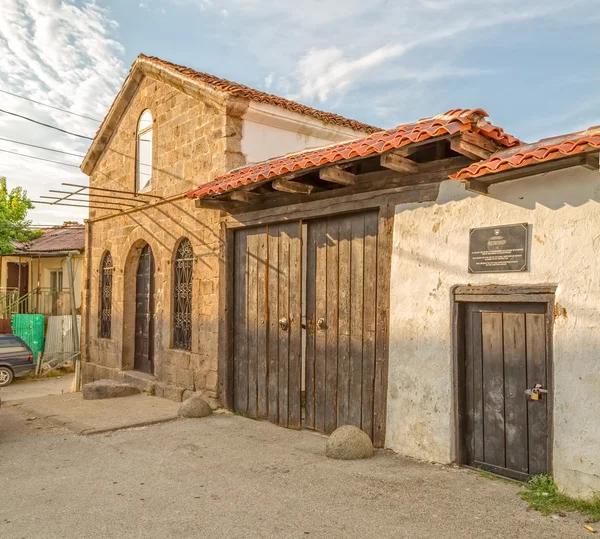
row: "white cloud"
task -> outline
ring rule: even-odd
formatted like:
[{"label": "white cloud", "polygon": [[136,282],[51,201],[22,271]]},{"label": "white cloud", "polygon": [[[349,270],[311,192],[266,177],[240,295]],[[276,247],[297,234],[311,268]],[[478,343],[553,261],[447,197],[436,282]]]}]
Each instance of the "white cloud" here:
[{"label": "white cloud", "polygon": [[264,82],[264,86],[266,90],[269,90],[273,83],[274,77],[274,73],[271,72],[265,77]]},{"label": "white cloud", "polygon": [[[111,37],[118,27],[107,11],[90,2],[78,5],[68,1],[50,0],[2,0],[2,16],[0,20],[0,89],[95,118],[103,119],[126,73],[122,60],[123,47]],[[21,185],[26,188],[33,199],[48,194],[48,189],[63,189],[61,182],[84,184],[88,178],[76,169],[15,156],[0,152],[0,175],[7,177],[10,186]],[[0,113],[1,137],[80,154],[85,154],[89,142],[10,116]],[[3,109],[78,133],[93,137],[98,127],[97,123],[0,93]],[[32,214],[33,221],[44,224],[84,218],[88,212],[74,208],[57,209],[39,204]],[[0,148],[38,157],[79,165],[81,159],[0,141]]]}]

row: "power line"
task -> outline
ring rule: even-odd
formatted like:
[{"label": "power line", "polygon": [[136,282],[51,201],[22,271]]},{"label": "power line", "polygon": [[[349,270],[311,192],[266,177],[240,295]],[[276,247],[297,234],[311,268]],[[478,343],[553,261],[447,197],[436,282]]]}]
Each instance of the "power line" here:
[{"label": "power line", "polygon": [[68,131],[62,129],[30,118],[25,116],[20,115],[15,113],[0,109],[0,112],[21,118],[40,125],[77,137],[85,139],[92,141],[95,140],[91,137],[89,137]]},{"label": "power line", "polygon": [[20,154],[20,153],[3,149],[0,149],[0,152],[2,152],[19,156],[19,157],[23,157],[38,160],[56,164],[62,165],[75,168],[79,168],[79,166],[77,165],[51,160],[37,157],[24,154]]},{"label": "power line", "polygon": [[25,100],[50,108],[63,112],[76,116],[86,119],[101,123],[101,120],[100,120],[83,115],[64,109],[51,105],[41,102],[16,94],[0,89],[0,92]]},{"label": "power line", "polygon": [[63,154],[82,158],[85,157],[84,155],[67,152],[55,149],[45,147],[27,143],[9,139],[0,137],[0,140],[9,142],[22,145],[31,147]]}]

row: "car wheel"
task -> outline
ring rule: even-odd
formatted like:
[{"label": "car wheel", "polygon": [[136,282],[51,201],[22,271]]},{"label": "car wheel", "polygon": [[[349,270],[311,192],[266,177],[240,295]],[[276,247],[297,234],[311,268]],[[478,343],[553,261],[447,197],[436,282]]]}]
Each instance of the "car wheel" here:
[{"label": "car wheel", "polygon": [[0,366],[0,387],[9,385],[12,381],[14,376],[12,371],[10,368],[2,366],[1,368]]}]

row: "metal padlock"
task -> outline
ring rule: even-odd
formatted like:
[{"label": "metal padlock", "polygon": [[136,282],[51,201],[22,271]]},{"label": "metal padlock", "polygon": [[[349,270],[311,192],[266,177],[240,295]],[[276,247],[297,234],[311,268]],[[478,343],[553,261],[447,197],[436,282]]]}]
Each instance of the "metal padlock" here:
[{"label": "metal padlock", "polygon": [[535,391],[535,389],[531,392],[530,399],[534,401],[538,401],[540,398],[540,397],[539,393]]}]

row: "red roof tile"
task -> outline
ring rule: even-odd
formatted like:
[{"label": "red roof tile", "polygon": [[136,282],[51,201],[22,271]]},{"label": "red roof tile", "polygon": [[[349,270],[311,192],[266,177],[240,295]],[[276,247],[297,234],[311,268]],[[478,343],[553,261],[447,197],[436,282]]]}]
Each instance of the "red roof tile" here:
[{"label": "red roof tile", "polygon": [[592,150],[600,148],[600,125],[584,131],[541,140],[534,143],[521,145],[515,148],[507,149],[497,152],[487,160],[477,162],[450,176],[452,179],[459,180],[474,178],[549,161],[568,157]]},{"label": "red roof tile", "polygon": [[192,80],[208,85],[214,89],[237,97],[244,98],[257,102],[273,105],[301,114],[315,118],[329,124],[333,124],[368,133],[379,131],[381,129],[376,127],[332,113],[323,111],[280,97],[248,87],[244,85],[221,78],[157,58],[140,54],[137,59],[151,63],[159,67],[176,72]]},{"label": "red roof tile", "polygon": [[188,193],[189,198],[198,198],[223,193],[246,185],[277,177],[284,174],[301,170],[306,170],[324,165],[382,153],[405,146],[437,137],[467,131],[477,132],[502,146],[509,147],[521,143],[518,139],[507,134],[500,128],[491,124],[486,119],[487,113],[481,109],[470,110],[456,109],[434,117],[420,120],[414,123],[402,125],[388,130],[379,131],[368,136],[332,145],[302,151],[236,169]]}]

